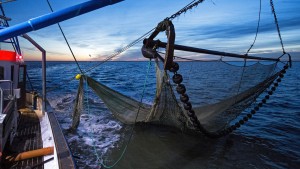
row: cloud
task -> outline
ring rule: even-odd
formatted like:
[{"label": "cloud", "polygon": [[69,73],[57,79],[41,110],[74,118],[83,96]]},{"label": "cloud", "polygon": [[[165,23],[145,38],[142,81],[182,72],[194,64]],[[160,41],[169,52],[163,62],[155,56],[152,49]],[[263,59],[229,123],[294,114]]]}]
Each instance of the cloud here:
[{"label": "cloud", "polygon": [[[127,0],[118,4],[103,8],[67,21],[61,23],[61,26],[76,56],[79,60],[102,59],[110,55],[115,51],[125,46],[156,26],[162,20],[166,17],[171,15],[187,4],[187,1],[181,1],[175,2],[171,0],[161,1],[156,0],[150,1],[139,1]],[[217,0],[212,3],[211,1],[206,1],[193,10],[188,12],[173,20],[176,31],[176,43],[184,45],[231,52],[243,53],[247,51],[253,41],[255,35],[258,16],[258,1],[249,1],[245,4],[239,1],[232,1],[226,2]],[[288,1],[278,1],[274,2],[284,43],[287,49],[298,53],[300,41],[295,35],[300,34],[300,22],[299,3],[295,0]],[[263,6],[262,11],[261,24],[257,41],[253,49],[253,53],[262,52],[279,52],[280,46],[272,13],[271,14],[269,2],[263,1]],[[73,60],[69,50],[57,26],[57,24],[49,27],[30,33],[34,39],[44,47],[52,58],[65,59]],[[138,60],[143,59],[140,53],[141,42],[115,59],[117,60]],[[12,13],[15,17],[31,11],[30,16],[34,16],[34,12],[31,7],[20,1],[18,3],[22,8],[22,13]],[[71,5],[66,2],[53,4],[55,9],[59,9]],[[47,13],[50,11],[45,3],[36,14]],[[157,37],[163,41],[166,40],[163,32]],[[190,57],[198,57],[198,56],[190,53]],[[68,2],[73,4],[76,2]]]}]

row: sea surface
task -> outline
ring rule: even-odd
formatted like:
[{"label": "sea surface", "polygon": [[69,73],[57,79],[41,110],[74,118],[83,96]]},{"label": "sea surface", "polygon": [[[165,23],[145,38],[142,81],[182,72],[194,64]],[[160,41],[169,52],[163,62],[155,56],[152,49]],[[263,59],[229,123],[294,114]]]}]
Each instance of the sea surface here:
[{"label": "sea surface", "polygon": [[[211,139],[201,136],[190,135],[171,128],[160,126],[141,126],[135,127],[123,124],[116,119],[101,100],[85,84],[84,99],[84,109],[81,116],[81,121],[77,130],[72,132],[68,130],[72,122],[72,115],[79,81],[73,79],[80,72],[74,62],[47,62],[47,98],[56,115],[74,156],[74,160],[79,168],[85,169],[92,168],[105,168],[96,161],[98,157],[108,168],[114,164],[114,168],[127,169],[203,169],[207,168],[234,169],[296,169],[300,167],[300,62],[295,62],[292,68],[288,70],[278,88],[266,105],[261,108],[246,124],[227,136],[219,139]],[[151,104],[155,95],[155,64],[147,62],[108,62],[98,67],[92,72],[86,74],[119,92],[137,100],[141,100],[147,104]],[[27,83],[27,88],[41,91],[41,62],[27,62],[27,69],[31,84]],[[204,63],[184,62],[182,68],[182,76],[190,78],[183,80],[194,88],[199,84],[194,84],[188,80],[193,78],[193,74],[205,70]],[[218,78],[210,72],[205,73],[206,83],[211,79],[225,88],[227,83],[226,78]],[[80,67],[85,70],[94,65],[94,62],[79,62]],[[210,95],[218,97],[218,92]],[[227,77],[234,76],[230,72]],[[130,141],[128,142],[131,133],[133,133]]]}]

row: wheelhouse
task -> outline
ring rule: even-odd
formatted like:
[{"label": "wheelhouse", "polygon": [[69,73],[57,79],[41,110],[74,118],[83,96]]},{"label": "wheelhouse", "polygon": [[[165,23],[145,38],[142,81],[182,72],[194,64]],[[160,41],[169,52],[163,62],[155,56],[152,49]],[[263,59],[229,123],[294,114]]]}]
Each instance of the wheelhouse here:
[{"label": "wheelhouse", "polygon": [[18,108],[24,106],[26,97],[26,65],[22,61],[22,56],[13,51],[4,50],[0,50],[0,139],[0,152],[2,152],[4,148],[6,142],[13,140],[17,128],[18,116]]}]

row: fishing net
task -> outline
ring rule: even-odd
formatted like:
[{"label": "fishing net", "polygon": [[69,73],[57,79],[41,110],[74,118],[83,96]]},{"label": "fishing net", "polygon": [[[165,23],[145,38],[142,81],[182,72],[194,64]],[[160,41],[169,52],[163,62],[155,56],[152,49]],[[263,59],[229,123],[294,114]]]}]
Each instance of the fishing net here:
[{"label": "fishing net", "polygon": [[[262,92],[271,85],[278,75],[277,62],[272,64],[252,63],[250,66],[243,62],[242,66],[240,65],[234,65],[221,61],[213,62],[179,62],[181,68],[178,72],[182,73],[184,78],[183,83],[186,87],[190,102],[192,103],[195,114],[201,124],[207,131],[212,132],[220,131],[229,125],[231,121],[237,118],[241,112],[250,106]],[[93,90],[102,100],[117,119],[127,124],[131,124],[140,122],[172,126],[181,129],[186,129],[195,130],[188,116],[188,112],[184,109],[184,105],[180,102],[178,94],[174,93],[176,85],[170,79],[171,74],[164,70],[163,63],[156,59],[156,94],[152,105],[141,103],[110,88],[102,84],[87,76],[82,76]],[[74,114],[74,117],[78,117]]]},{"label": "fishing net", "polygon": [[132,124],[138,122],[146,122],[156,124],[163,124],[173,126],[180,128],[184,127],[187,119],[182,110],[178,104],[175,96],[173,92],[171,84],[169,82],[169,76],[164,70],[160,69],[159,63],[157,62],[156,71],[157,80],[156,87],[156,95],[153,102],[153,105],[149,105],[144,103],[141,103],[114,90],[113,90],[89,77],[85,76],[88,84],[93,90],[102,100],[113,114],[118,119],[124,123],[128,124]]}]

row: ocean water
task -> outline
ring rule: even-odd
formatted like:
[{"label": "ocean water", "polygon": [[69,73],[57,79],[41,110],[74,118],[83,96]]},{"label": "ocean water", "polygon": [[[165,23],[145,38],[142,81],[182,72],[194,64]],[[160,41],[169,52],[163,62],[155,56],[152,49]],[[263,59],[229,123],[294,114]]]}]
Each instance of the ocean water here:
[{"label": "ocean water", "polygon": [[[209,139],[202,136],[189,135],[167,127],[157,126],[138,126],[134,128],[123,124],[114,118],[103,102],[86,86],[85,93],[84,110],[81,116],[81,122],[77,131],[71,133],[68,129],[71,124],[71,118],[78,85],[78,81],[72,80],[79,71],[74,62],[47,62],[47,97],[56,115],[68,142],[78,168],[104,168],[97,162],[97,158],[101,158],[104,163],[109,166],[118,161],[114,168],[129,169],[169,169],[230,168],[273,168],[282,169],[286,168],[297,169],[300,165],[300,76],[300,62],[295,62],[292,68],[288,70],[281,84],[266,105],[248,122],[240,128],[229,135],[219,139]],[[137,100],[141,100],[144,83],[147,72],[148,62],[107,62],[88,75],[118,91]],[[41,62],[28,62],[28,72],[31,84],[26,85],[30,90],[31,86],[36,90],[41,91]],[[155,75],[154,62],[150,66],[144,95],[143,102],[151,104],[155,93]],[[193,78],[191,71],[202,71],[198,63],[186,62],[187,70],[181,69],[188,78]],[[93,65],[93,62],[79,62],[80,66],[85,69]],[[217,78],[206,72],[206,78]],[[186,79],[189,85],[193,86],[192,80]],[[218,82],[225,85],[224,79],[219,79]],[[132,131],[132,140],[128,144],[128,140]],[[127,144],[128,146],[124,154],[122,153]]]}]

